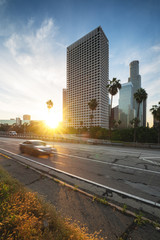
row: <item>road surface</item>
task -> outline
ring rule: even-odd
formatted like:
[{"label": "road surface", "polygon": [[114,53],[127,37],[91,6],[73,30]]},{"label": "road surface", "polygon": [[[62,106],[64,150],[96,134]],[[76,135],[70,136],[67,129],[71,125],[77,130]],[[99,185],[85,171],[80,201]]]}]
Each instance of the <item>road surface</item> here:
[{"label": "road surface", "polygon": [[[75,175],[95,182],[145,199],[160,203],[160,150],[132,148],[113,146],[106,146],[82,144],[50,142],[49,144],[53,144],[56,149],[56,154],[52,157],[49,158],[44,156],[40,157],[34,157],[23,154],[23,155],[42,163]],[[24,141],[21,139],[0,137],[0,148],[20,155],[19,148],[19,143]]]}]

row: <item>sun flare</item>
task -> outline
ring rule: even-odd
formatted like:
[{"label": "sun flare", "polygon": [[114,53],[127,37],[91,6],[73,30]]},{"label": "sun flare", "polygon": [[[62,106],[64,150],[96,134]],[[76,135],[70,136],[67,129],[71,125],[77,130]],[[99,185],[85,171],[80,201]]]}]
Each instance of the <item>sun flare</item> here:
[{"label": "sun flare", "polygon": [[46,116],[45,124],[46,122],[46,124],[49,128],[53,128],[53,129],[58,127],[59,125],[60,120],[60,116],[56,113],[54,111],[50,111]]},{"label": "sun flare", "polygon": [[57,128],[59,124],[59,121],[56,119],[51,119],[53,118],[49,119],[46,119],[45,122],[48,127],[53,128]]}]

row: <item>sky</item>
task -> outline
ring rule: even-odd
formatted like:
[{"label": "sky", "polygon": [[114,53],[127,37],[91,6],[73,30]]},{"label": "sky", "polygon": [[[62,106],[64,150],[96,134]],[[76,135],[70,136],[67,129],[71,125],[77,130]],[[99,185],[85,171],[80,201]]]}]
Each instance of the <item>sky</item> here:
[{"label": "sky", "polygon": [[[109,79],[115,77],[121,80],[121,84],[128,82],[129,72],[129,63],[135,60],[139,60],[139,70],[142,81],[142,86],[148,94],[147,105],[147,120],[152,126],[152,116],[149,109],[160,101],[160,0],[88,0],[44,0],[0,0],[0,119],[7,119],[19,117],[22,118],[24,114],[30,114],[32,120],[38,120],[45,119],[48,110],[47,109],[46,101],[50,99],[54,102],[53,110],[56,120],[62,120],[62,89],[66,87],[66,48],[74,42],[86,34],[99,26],[101,26],[109,41]],[[113,107],[118,104],[118,94],[114,99]]]}]

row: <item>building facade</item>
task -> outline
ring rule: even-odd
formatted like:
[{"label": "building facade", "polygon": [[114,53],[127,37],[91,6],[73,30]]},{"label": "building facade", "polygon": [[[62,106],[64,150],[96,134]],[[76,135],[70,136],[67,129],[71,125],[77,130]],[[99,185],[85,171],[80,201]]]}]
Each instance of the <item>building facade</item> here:
[{"label": "building facade", "polygon": [[67,89],[63,89],[63,124],[66,124],[67,120],[67,115],[66,117],[67,109]]},{"label": "building facade", "polygon": [[90,117],[92,113],[89,108],[88,104],[92,99],[96,99],[98,103],[97,108],[93,111],[93,115],[92,126],[99,126],[105,128],[109,128],[109,98],[108,93],[106,89],[107,82],[109,78],[109,44],[108,40],[100,26],[71,45],[67,49],[67,88],[65,92],[66,96],[66,104],[62,104],[64,105],[66,110],[65,114],[66,126],[77,128],[82,127],[90,127],[91,121]]},{"label": "building facade", "polygon": [[23,116],[23,120],[29,120],[30,122],[31,118],[31,115],[26,114],[24,115]]},{"label": "building facade", "polygon": [[[136,61],[132,61],[129,66],[130,68],[130,77],[128,78],[128,82],[131,82],[133,85],[133,107],[135,110],[135,117],[137,117],[138,104],[137,103],[135,99],[134,98],[134,93],[138,91],[137,90],[141,88],[141,75],[139,75],[139,61],[135,60]],[[146,125],[146,106],[147,102],[145,101],[146,102],[142,102],[140,106],[139,117],[140,121],[139,125],[145,127]]]},{"label": "building facade", "polygon": [[129,82],[121,85],[121,88],[119,92],[120,95],[119,100],[119,118],[121,121],[121,128],[128,128],[130,126],[130,122],[135,116],[135,111],[133,107],[133,84],[130,82]]},{"label": "building facade", "polygon": [[[138,105],[134,97],[134,95],[137,91],[137,90],[141,88],[141,77],[139,73],[139,61],[135,60],[136,61],[132,61],[129,65],[130,72],[130,76],[128,79],[128,83],[122,84],[122,88],[120,89],[119,106],[119,118],[121,121],[122,122],[121,125],[122,128],[130,127],[130,122],[133,118],[137,117]],[[140,120],[139,126],[146,126],[146,106],[147,102],[145,101],[140,104],[139,116],[139,120]]]}]

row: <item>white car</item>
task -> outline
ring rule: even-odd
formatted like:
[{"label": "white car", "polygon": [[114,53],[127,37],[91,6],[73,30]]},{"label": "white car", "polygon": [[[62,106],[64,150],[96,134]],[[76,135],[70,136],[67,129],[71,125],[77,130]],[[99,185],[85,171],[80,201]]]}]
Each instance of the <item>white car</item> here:
[{"label": "white car", "polygon": [[51,146],[46,144],[44,141],[38,140],[28,140],[24,141],[26,142],[20,143],[19,148],[21,153],[25,153],[35,156],[43,155],[47,155],[49,156],[55,153],[56,149]]},{"label": "white car", "polygon": [[9,131],[9,135],[12,136],[16,136],[17,134],[17,132],[15,131]]}]

